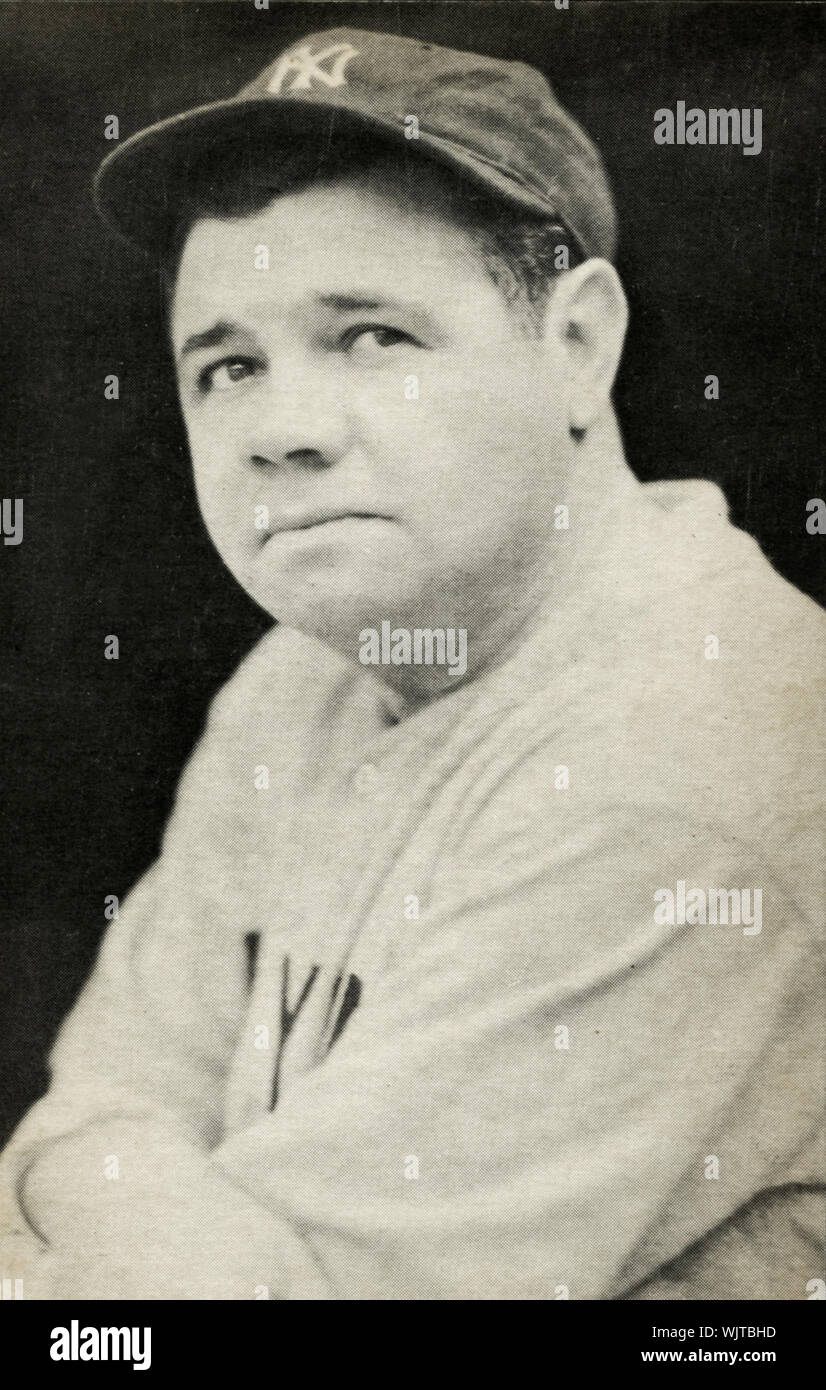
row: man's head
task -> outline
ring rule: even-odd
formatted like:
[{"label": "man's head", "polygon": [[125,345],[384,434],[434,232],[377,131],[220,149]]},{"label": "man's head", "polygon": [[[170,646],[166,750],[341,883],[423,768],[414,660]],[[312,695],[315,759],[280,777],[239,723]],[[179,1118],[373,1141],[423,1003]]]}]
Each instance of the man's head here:
[{"label": "man's head", "polygon": [[99,170],[96,195],[102,212],[124,235],[164,254],[181,399],[205,522],[225,562],[251,594],[275,616],[354,655],[364,627],[466,627],[472,672],[512,641],[558,573],[551,519],[606,418],[625,325],[624,298],[612,265],[615,218],[598,154],[535,69],[390,36],[338,29],[292,47],[236,97],[172,118],[126,142]]},{"label": "man's head", "polygon": [[594,259],[564,272],[566,237],[557,227],[488,205],[447,171],[422,163],[410,183],[399,155],[377,153],[361,163],[294,186],[273,199],[244,191],[239,216],[194,216],[173,243],[171,325],[182,403],[203,516],[215,544],[238,581],[273,615],[356,656],[364,627],[465,627],[470,643],[519,625],[554,573],[553,508],[568,497],[569,476],[594,417],[606,409],[622,336],[621,293],[611,266]]}]

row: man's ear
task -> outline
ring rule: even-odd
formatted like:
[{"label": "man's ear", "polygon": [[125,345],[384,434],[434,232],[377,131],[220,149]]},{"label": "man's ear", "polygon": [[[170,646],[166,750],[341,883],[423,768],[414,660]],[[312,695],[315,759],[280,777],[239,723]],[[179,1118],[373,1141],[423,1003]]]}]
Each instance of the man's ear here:
[{"label": "man's ear", "polygon": [[549,303],[547,332],[554,334],[567,359],[569,428],[578,432],[586,431],[608,404],[621,355],[628,319],[627,300],[615,268],[605,259],[593,257],[562,276]]}]

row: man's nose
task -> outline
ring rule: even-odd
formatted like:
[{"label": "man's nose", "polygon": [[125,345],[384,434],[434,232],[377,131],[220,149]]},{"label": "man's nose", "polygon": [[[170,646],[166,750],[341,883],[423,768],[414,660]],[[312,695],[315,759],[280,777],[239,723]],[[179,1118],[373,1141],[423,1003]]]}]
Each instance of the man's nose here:
[{"label": "man's nose", "polygon": [[346,453],[350,442],[347,410],[338,385],[322,372],[288,364],[277,373],[269,372],[262,391],[255,393],[251,403],[251,415],[245,441],[246,460],[254,467],[277,470],[330,468]]}]

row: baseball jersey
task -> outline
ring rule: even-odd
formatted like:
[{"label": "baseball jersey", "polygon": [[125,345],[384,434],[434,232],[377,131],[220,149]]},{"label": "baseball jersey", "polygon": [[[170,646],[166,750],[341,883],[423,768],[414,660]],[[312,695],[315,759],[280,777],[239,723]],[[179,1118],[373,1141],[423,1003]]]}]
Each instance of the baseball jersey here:
[{"label": "baseball jersey", "polygon": [[[410,709],[378,676],[281,625],[268,632],[213,703],[206,729],[184,773],[160,854],[108,928],[97,965],[53,1048],[51,1089],[21,1124],[5,1156],[7,1225],[25,1227],[15,1183],[60,1134],[107,1115],[142,1115],[209,1156],[227,1253],[254,1227],[260,1250],[258,1279],[218,1278],[210,1296],[338,1299],[805,1298],[808,1281],[820,1277],[823,1039],[817,945],[821,911],[823,614],[775,572],[752,539],[730,524],[721,492],[709,482],[640,484],[626,471],[605,503],[597,547],[583,557],[576,594],[561,612],[552,604],[507,661],[425,705]],[[159,1258],[176,1259],[174,1222]]]}]

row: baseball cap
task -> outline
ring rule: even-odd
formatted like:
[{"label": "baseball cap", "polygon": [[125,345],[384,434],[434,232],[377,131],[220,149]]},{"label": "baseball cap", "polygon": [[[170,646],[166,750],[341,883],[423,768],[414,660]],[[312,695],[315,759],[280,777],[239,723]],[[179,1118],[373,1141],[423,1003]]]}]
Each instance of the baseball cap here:
[{"label": "baseball cap", "polygon": [[335,140],[352,145],[369,133],[452,168],[498,200],[559,222],[586,256],[614,257],[616,225],[612,196],[598,151],[580,126],[562,107],[544,76],[530,65],[454,50],[405,37],[342,27],[315,33],[292,44],[235,95],[167,118],[130,137],[104,160],[94,180],[95,203],[104,220],[126,240],[147,250],[163,248],[182,200],[197,178],[217,186],[229,160],[262,161],[277,175],[278,158],[306,153],[308,171],[317,168]]}]

